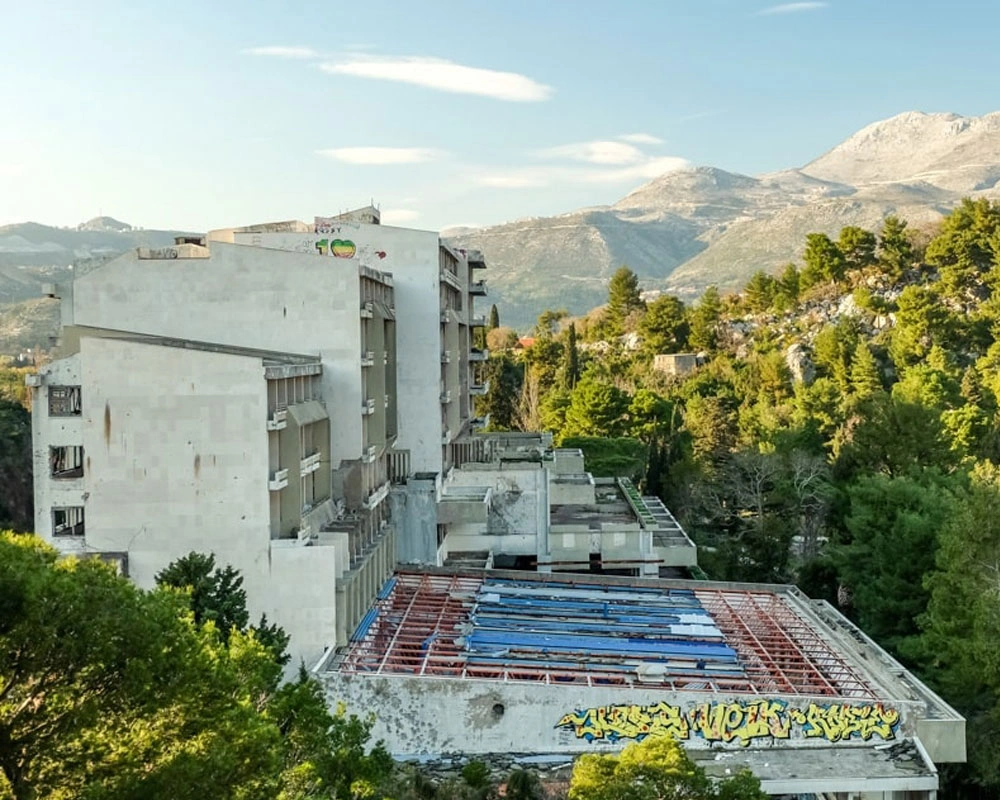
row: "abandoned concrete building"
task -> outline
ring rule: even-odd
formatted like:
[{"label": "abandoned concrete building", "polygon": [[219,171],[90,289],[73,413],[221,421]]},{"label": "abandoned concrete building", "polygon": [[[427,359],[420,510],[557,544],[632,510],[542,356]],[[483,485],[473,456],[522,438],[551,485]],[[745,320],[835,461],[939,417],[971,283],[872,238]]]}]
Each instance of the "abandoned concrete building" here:
[{"label": "abandoned concrete building", "polygon": [[292,665],[313,664],[334,698],[379,711],[378,733],[398,755],[437,760],[456,750],[489,756],[507,753],[557,767],[587,748],[613,746],[668,728],[719,769],[749,763],[771,793],[931,797],[937,781],[933,763],[964,758],[963,721],[827,605],[811,603],[789,587],[731,587],[678,581],[697,568],[697,549],[659,498],[643,495],[628,480],[593,478],[579,450],[555,447],[549,434],[484,432],[474,399],[488,390],[483,374],[487,352],[472,345],[485,317],[474,305],[486,292],[482,254],[451,249],[433,232],[382,226],[374,207],[343,215],[222,229],[159,250],[134,250],[48,293],[61,299],[62,326],[57,359],[28,379],[32,388],[36,532],[63,551],[106,558],[145,588],[170,561],[196,550],[241,570],[252,617],[265,613],[289,632]]},{"label": "abandoned concrete building", "polygon": [[345,649],[330,652],[314,669],[330,696],[355,707],[380,709],[374,733],[398,759],[430,763],[462,763],[456,756],[535,766],[550,775],[565,774],[578,753],[618,748],[649,735],[672,734],[711,775],[722,776],[748,766],[769,794],[780,796],[900,800],[937,797],[937,763],[965,760],[964,720],[828,604],[809,600],[793,587],[461,569],[400,570],[384,585]]}]

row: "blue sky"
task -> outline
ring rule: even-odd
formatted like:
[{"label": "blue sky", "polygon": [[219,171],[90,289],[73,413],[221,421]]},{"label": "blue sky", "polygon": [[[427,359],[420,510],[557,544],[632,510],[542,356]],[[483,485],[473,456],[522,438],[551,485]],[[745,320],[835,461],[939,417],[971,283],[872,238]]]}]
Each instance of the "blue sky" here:
[{"label": "blue sky", "polygon": [[836,0],[777,4],[747,0],[667,0],[483,2],[257,2],[0,0],[0,224],[30,220],[68,226],[103,212],[140,226],[194,229],[329,214],[376,200],[388,222],[431,229],[460,224],[487,224],[612,202],[658,173],[688,162],[752,174],[804,164],[868,123],[909,109],[978,115],[1000,109],[995,59],[1000,4],[986,0]]}]

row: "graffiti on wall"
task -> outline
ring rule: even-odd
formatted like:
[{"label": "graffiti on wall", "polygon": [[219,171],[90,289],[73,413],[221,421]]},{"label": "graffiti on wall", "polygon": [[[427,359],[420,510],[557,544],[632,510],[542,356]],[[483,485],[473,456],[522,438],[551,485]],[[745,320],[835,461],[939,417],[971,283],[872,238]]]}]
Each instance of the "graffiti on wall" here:
[{"label": "graffiti on wall", "polygon": [[679,740],[687,740],[695,735],[709,742],[738,743],[743,746],[760,739],[820,738],[832,743],[858,738],[866,741],[875,737],[885,740],[893,740],[901,720],[898,710],[878,704],[810,704],[804,708],[790,707],[782,700],[757,700],[748,702],[704,703],[687,710],[662,702],[649,705],[613,705],[583,709],[564,715],[555,727],[572,731],[580,740],[616,742],[623,739],[641,740],[649,735],[670,735]]},{"label": "graffiti on wall", "polygon": [[315,242],[315,248],[318,253],[322,255],[330,255],[341,258],[353,258],[357,249],[353,241],[349,240],[336,239],[330,240],[326,239],[322,239]]}]

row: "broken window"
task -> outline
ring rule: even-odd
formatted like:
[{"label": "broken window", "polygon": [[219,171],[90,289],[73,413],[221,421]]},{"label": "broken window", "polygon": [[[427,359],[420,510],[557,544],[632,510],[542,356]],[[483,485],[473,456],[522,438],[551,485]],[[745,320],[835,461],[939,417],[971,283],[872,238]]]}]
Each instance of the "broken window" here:
[{"label": "broken window", "polygon": [[49,416],[77,416],[81,414],[81,386],[50,386],[49,391]]},{"label": "broken window", "polygon": [[58,479],[78,478],[83,476],[83,446],[56,446],[50,447],[50,476]]},{"label": "broken window", "polygon": [[58,507],[52,509],[53,536],[84,536],[84,508],[77,506],[71,507]]}]

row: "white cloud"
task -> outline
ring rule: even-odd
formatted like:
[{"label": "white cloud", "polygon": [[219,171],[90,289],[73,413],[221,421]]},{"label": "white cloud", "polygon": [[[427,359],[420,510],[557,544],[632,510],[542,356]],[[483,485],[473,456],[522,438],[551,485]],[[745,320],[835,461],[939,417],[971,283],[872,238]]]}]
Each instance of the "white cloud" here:
[{"label": "white cloud", "polygon": [[408,209],[389,209],[381,212],[380,218],[382,223],[389,225],[397,225],[403,223],[413,222],[420,217],[419,211]]},{"label": "white cloud", "polygon": [[317,151],[320,155],[346,163],[360,165],[394,165],[423,163],[437,159],[443,154],[439,151],[427,148],[376,147],[346,147],[326,149]]},{"label": "white cloud", "polygon": [[541,151],[539,155],[552,158],[565,158],[595,164],[619,165],[635,163],[644,159],[644,154],[637,148],[630,144],[616,141],[593,141],[587,142],[563,145]]},{"label": "white cloud", "polygon": [[647,133],[634,133],[632,134],[626,134],[618,137],[620,140],[636,144],[658,145],[664,143],[663,139]]},{"label": "white cloud", "polygon": [[645,181],[666,173],[691,166],[689,162],[683,158],[669,156],[654,158],[646,158],[641,162],[613,168],[581,167],[559,167],[551,166],[513,169],[502,172],[482,172],[470,175],[469,180],[481,186],[503,189],[539,188],[557,185],[608,184]]},{"label": "white cloud", "polygon": [[820,9],[828,7],[830,3],[824,2],[793,2],[772,6],[759,11],[757,15],[769,15],[795,13]]},{"label": "white cloud", "polygon": [[512,102],[534,102],[548,99],[552,93],[552,88],[521,74],[466,66],[442,59],[422,57],[366,57],[355,55],[345,61],[324,63],[320,67],[328,73],[407,83],[453,93],[479,95]]},{"label": "white cloud", "polygon": [[641,163],[619,169],[591,171],[582,176],[583,182],[592,183],[614,183],[639,180],[648,180],[666,173],[689,167],[691,162],[679,157],[665,156],[667,157],[651,158]]},{"label": "white cloud", "polygon": [[300,46],[264,46],[260,47],[249,48],[242,51],[245,54],[257,56],[265,56],[292,59],[310,59],[317,58],[321,55],[311,48]]}]

